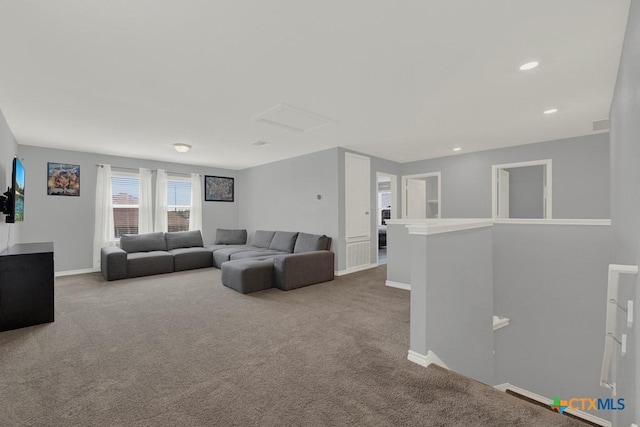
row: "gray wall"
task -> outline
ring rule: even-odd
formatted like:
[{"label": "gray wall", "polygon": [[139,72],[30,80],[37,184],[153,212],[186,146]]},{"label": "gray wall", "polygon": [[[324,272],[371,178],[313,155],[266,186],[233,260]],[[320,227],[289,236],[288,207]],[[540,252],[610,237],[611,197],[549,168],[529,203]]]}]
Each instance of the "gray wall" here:
[{"label": "gray wall", "polygon": [[[599,386],[600,374],[604,344],[607,271],[611,246],[611,227],[605,226],[496,224],[493,228],[494,309],[496,315],[510,318],[510,325],[495,332],[495,361],[496,383],[510,383],[543,396],[610,397],[606,389]],[[608,414],[602,411],[594,415],[608,419]]]},{"label": "gray wall", "polygon": [[[236,171],[120,157],[19,145],[19,154],[23,161],[27,175],[26,179],[28,188],[25,200],[25,217],[20,236],[21,242],[53,241],[56,255],[55,265],[56,271],[63,271],[92,268],[95,204],[95,194],[97,170],[96,164],[106,164],[130,168],[144,167],[154,170],[159,168],[178,173],[195,173],[233,177],[238,176]],[[81,165],[81,188],[79,197],[47,196],[47,162],[67,163]],[[236,228],[238,224],[238,202],[203,202],[203,238],[206,243],[214,243],[216,228]]]},{"label": "gray wall", "polygon": [[[611,215],[613,231],[613,249],[611,262],[618,264],[640,265],[640,98],[640,3],[635,1],[631,3],[624,43],[610,115],[611,123]],[[640,340],[640,327],[634,325],[635,332],[631,333],[628,353],[625,359],[618,360],[617,379],[619,386],[619,395],[625,397],[629,407],[618,415],[619,425],[628,425],[633,420],[640,424],[640,359],[638,351]],[[640,314],[638,295],[635,295],[636,320]],[[637,277],[634,289],[640,287],[640,281]]]},{"label": "gray wall", "polygon": [[[371,158],[371,212],[376,212],[376,171],[398,176],[397,185],[398,213],[403,201],[401,190],[401,176],[442,171],[441,192],[442,218],[480,218],[491,217],[491,165],[546,159],[553,159],[553,218],[609,218],[609,134],[593,135],[465,154],[401,164],[356,152]],[[345,242],[344,154],[347,150],[338,147],[338,165],[339,241],[333,245],[339,253],[338,260],[338,270],[346,269]],[[371,264],[376,262],[377,222],[372,214],[371,229]]]},{"label": "gray wall", "polygon": [[[0,193],[4,193],[7,188],[11,186],[12,174],[12,164],[14,156],[18,154],[18,147],[15,139],[6,121],[2,111],[0,111]],[[24,223],[6,224],[5,215],[0,215],[0,252],[19,241],[21,231],[24,226]],[[26,185],[30,185],[27,180]],[[9,232],[11,233],[9,242]]]},{"label": "gray wall", "polygon": [[544,166],[540,165],[536,166],[532,166],[507,169],[509,173],[509,214],[510,218],[543,218],[544,214],[544,204],[543,200],[544,192]]},{"label": "gray wall", "polygon": [[492,249],[492,227],[460,231],[427,236],[411,235],[412,266],[411,273],[410,349],[425,356],[431,350],[451,369],[488,384],[493,382],[493,335],[492,326],[493,304]]},{"label": "gray wall", "polygon": [[409,251],[412,239],[405,224],[387,224],[387,280],[393,282],[409,285],[411,285],[411,270],[413,261]]},{"label": "gray wall", "polygon": [[553,218],[609,218],[609,134],[593,135],[457,155],[402,164],[400,169],[402,175],[442,171],[442,218],[482,218],[491,217],[491,165],[546,159],[553,159]]},{"label": "gray wall", "polygon": [[[339,257],[339,249],[337,242],[339,236],[338,225],[338,149],[330,149],[239,171],[239,226],[248,229],[250,235],[258,229],[298,231],[317,234],[325,234],[333,239],[332,248]],[[317,195],[322,197],[319,201]]]}]

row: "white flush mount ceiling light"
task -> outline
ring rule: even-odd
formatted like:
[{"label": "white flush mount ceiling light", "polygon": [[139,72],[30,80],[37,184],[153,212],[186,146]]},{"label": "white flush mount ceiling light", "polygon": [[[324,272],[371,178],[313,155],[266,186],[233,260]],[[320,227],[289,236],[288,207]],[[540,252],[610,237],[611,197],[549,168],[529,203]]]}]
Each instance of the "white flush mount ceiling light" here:
[{"label": "white flush mount ceiling light", "polygon": [[458,152],[462,150],[462,148],[460,147],[457,147],[453,148],[454,153],[455,152]]},{"label": "white flush mount ceiling light", "polygon": [[550,114],[553,114],[559,111],[558,110],[557,108],[553,108],[551,109],[546,110],[542,113],[548,115]]},{"label": "white flush mount ceiling light", "polygon": [[531,61],[521,65],[519,68],[522,71],[527,71],[531,70],[535,68],[539,65],[539,62],[535,61]]},{"label": "white flush mount ceiling light", "polygon": [[302,133],[312,132],[335,122],[330,119],[311,112],[307,111],[285,104],[278,104],[255,117],[254,120],[259,121],[284,128]]},{"label": "white flush mount ceiling light", "polygon": [[175,150],[180,153],[185,153],[189,151],[192,148],[191,145],[190,145],[183,143],[176,143],[173,145]]}]

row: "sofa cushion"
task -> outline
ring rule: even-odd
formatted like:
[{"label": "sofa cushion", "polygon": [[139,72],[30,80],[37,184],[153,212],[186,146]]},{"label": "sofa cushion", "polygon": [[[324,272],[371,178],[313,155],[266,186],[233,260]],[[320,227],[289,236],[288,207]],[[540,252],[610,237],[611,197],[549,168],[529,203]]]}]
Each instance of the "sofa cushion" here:
[{"label": "sofa cushion", "polygon": [[127,258],[128,272],[128,277],[134,277],[173,272],[174,270],[174,257],[170,253],[163,251],[153,251],[149,252],[141,252],[128,254]]},{"label": "sofa cushion", "polygon": [[301,287],[332,280],[334,279],[334,254],[329,251],[312,251],[312,252],[282,255],[274,257],[273,261],[274,265],[274,286],[283,290],[289,290]]},{"label": "sofa cushion", "polygon": [[112,280],[125,279],[127,276],[127,253],[120,248],[114,247],[103,247],[101,250],[101,273],[106,280]]},{"label": "sofa cushion", "polygon": [[222,267],[221,280],[223,285],[245,294],[271,288],[273,281],[273,262],[270,260],[265,261],[243,260],[238,261],[232,261],[225,263]]},{"label": "sofa cushion", "polygon": [[209,248],[203,247],[191,247],[189,248],[179,248],[170,250],[169,253],[174,256],[174,271],[180,271],[210,267],[213,265],[213,257],[212,252]]},{"label": "sofa cushion", "polygon": [[216,234],[215,244],[220,245],[237,244],[242,245],[246,244],[247,238],[247,231],[244,229],[217,229]]},{"label": "sofa cushion", "polygon": [[271,231],[257,230],[254,235],[252,242],[252,246],[257,247],[265,248],[269,248],[272,240],[276,232],[275,231]]},{"label": "sofa cushion", "polygon": [[213,251],[213,265],[217,268],[221,268],[222,263],[229,261],[232,254],[238,253],[246,251],[250,251],[257,250],[253,247],[249,246],[237,246],[235,247],[231,247],[223,249],[220,249]]},{"label": "sofa cushion", "polygon": [[200,230],[193,230],[195,231],[173,232],[169,232],[165,234],[166,242],[166,250],[170,250],[179,248],[198,247],[203,247],[203,241],[202,236]]},{"label": "sofa cushion", "polygon": [[120,237],[120,248],[128,253],[132,253],[156,251],[166,251],[167,249],[164,233],[160,232],[156,233],[150,233],[135,235],[125,234]]},{"label": "sofa cushion", "polygon": [[277,231],[274,236],[269,247],[269,249],[287,252],[293,252],[294,247],[298,233],[296,232],[289,232]]},{"label": "sofa cushion", "polygon": [[317,235],[304,233],[300,232],[296,240],[293,252],[296,253],[300,253],[316,251],[321,250],[329,250],[329,238],[325,235]]},{"label": "sofa cushion", "polygon": [[205,245],[205,247],[209,249],[211,252],[216,251],[220,249],[232,248],[237,247],[245,247],[245,245],[237,245],[219,244],[215,244],[213,245]]},{"label": "sofa cushion", "polygon": [[260,249],[258,250],[246,251],[235,253],[230,255],[229,260],[249,259],[253,259],[259,257],[259,258],[279,255],[288,254],[287,252],[274,250]]}]

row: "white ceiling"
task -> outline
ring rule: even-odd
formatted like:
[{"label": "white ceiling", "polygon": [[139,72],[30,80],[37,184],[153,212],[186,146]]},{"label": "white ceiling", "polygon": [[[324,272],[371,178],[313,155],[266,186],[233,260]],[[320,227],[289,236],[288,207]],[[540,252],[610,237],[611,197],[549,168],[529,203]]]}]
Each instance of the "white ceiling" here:
[{"label": "white ceiling", "polygon": [[[0,106],[19,143],[32,145],[239,169],[338,146],[401,162],[453,154],[452,147],[461,146],[464,152],[591,134],[593,121],[608,117],[630,0],[423,0],[225,0],[109,0],[0,0]],[[335,121],[313,132],[301,133],[252,119],[281,102]],[[180,141],[194,146],[190,153],[177,154],[171,144]],[[519,64],[536,59],[542,65],[530,72],[518,71]],[[541,111],[554,107],[560,112],[544,116]],[[260,148],[252,145],[257,139],[270,143]]]}]

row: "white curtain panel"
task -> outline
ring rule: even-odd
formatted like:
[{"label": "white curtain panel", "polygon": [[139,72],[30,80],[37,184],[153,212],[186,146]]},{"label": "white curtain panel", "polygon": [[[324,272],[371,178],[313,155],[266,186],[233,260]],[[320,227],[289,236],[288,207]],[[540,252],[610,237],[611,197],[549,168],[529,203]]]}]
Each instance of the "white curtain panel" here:
[{"label": "white curtain panel", "polygon": [[202,199],[203,197],[201,181],[201,176],[197,174],[192,173],[190,181],[191,183],[191,203],[189,221],[189,230],[202,230]]},{"label": "white curtain panel", "polygon": [[168,223],[167,212],[168,208],[167,203],[167,175],[166,171],[158,168],[156,178],[156,191],[155,214],[155,219],[154,232],[168,232]]},{"label": "white curtain panel", "polygon": [[152,190],[152,177],[151,170],[143,168],[139,168],[140,195],[139,199],[138,222],[139,229],[137,233],[142,234],[153,232],[153,213]]},{"label": "white curtain panel", "polygon": [[112,174],[110,165],[99,165],[97,173],[96,198],[95,203],[95,228],[94,232],[93,265],[94,268],[100,268],[100,260],[101,248],[103,247],[116,245],[114,226],[114,222],[113,207],[111,185],[111,176]]}]

